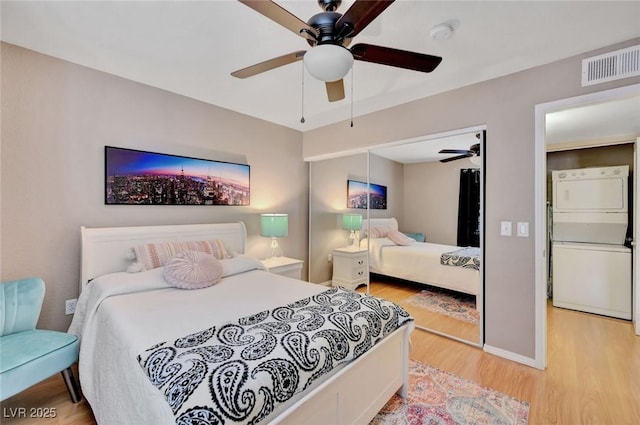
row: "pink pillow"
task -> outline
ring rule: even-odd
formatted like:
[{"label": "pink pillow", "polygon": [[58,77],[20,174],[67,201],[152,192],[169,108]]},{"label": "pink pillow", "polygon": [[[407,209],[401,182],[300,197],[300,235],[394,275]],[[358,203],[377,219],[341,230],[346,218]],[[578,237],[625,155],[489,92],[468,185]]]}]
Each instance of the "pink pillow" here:
[{"label": "pink pillow", "polygon": [[164,271],[165,280],[172,286],[182,289],[198,289],[207,287],[216,283],[221,279],[223,272],[223,267],[221,262],[211,254],[197,251],[183,251],[169,260],[165,266]]},{"label": "pink pillow", "polygon": [[177,254],[186,251],[198,251],[208,253],[219,259],[230,258],[222,241],[218,240],[204,240],[202,241],[167,242],[163,243],[150,243],[134,247],[137,262],[141,265],[144,270],[149,270],[166,265],[169,260]]},{"label": "pink pillow", "polygon": [[398,231],[389,231],[387,235],[387,239],[388,238],[392,241],[398,245],[406,246],[408,245],[412,245],[415,241],[415,240]]}]

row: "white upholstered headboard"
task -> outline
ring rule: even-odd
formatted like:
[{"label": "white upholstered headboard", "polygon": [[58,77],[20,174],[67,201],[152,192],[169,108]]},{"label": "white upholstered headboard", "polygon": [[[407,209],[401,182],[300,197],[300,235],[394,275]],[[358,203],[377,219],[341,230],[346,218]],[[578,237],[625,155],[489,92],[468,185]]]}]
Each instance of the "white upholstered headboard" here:
[{"label": "white upholstered headboard", "polygon": [[397,220],[393,217],[389,218],[376,218],[364,219],[363,222],[362,229],[368,229],[369,223],[371,227],[375,227],[386,226],[391,230],[398,231],[398,224]]},{"label": "white upholstered headboard", "polygon": [[96,228],[81,227],[82,246],[81,251],[81,263],[80,292],[91,279],[104,274],[125,271],[132,262],[132,248],[137,245],[149,243],[164,242],[172,242],[218,239],[222,240],[229,252],[244,253],[246,248],[246,229],[243,221],[233,223],[178,225]]}]

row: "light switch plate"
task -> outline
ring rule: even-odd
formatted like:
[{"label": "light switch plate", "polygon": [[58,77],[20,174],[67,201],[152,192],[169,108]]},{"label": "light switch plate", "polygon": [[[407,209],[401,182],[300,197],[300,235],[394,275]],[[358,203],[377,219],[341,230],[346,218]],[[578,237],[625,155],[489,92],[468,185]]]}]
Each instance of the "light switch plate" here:
[{"label": "light switch plate", "polygon": [[529,223],[527,222],[518,222],[517,225],[517,236],[520,237],[528,237],[529,235]]},{"label": "light switch plate", "polygon": [[500,232],[501,236],[512,236],[512,222],[510,221],[502,221],[501,224],[501,230]]}]

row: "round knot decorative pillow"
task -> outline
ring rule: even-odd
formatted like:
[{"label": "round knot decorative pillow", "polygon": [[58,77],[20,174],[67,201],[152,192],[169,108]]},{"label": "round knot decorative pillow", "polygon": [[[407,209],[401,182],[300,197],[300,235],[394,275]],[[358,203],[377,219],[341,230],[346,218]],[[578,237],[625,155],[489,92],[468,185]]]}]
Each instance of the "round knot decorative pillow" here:
[{"label": "round knot decorative pillow", "polygon": [[172,286],[182,289],[198,289],[207,287],[216,283],[221,279],[223,272],[222,263],[212,255],[204,252],[192,251],[184,251],[171,258],[165,266],[164,271],[165,280]]}]

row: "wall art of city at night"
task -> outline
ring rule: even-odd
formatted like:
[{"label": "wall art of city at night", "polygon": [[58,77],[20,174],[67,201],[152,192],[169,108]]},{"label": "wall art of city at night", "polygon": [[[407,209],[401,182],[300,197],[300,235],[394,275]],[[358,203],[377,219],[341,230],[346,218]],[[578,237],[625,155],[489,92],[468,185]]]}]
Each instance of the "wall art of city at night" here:
[{"label": "wall art of city at night", "polygon": [[249,165],[180,156],[107,146],[105,146],[105,204],[125,205],[229,205],[246,206],[250,205],[250,169]]}]

